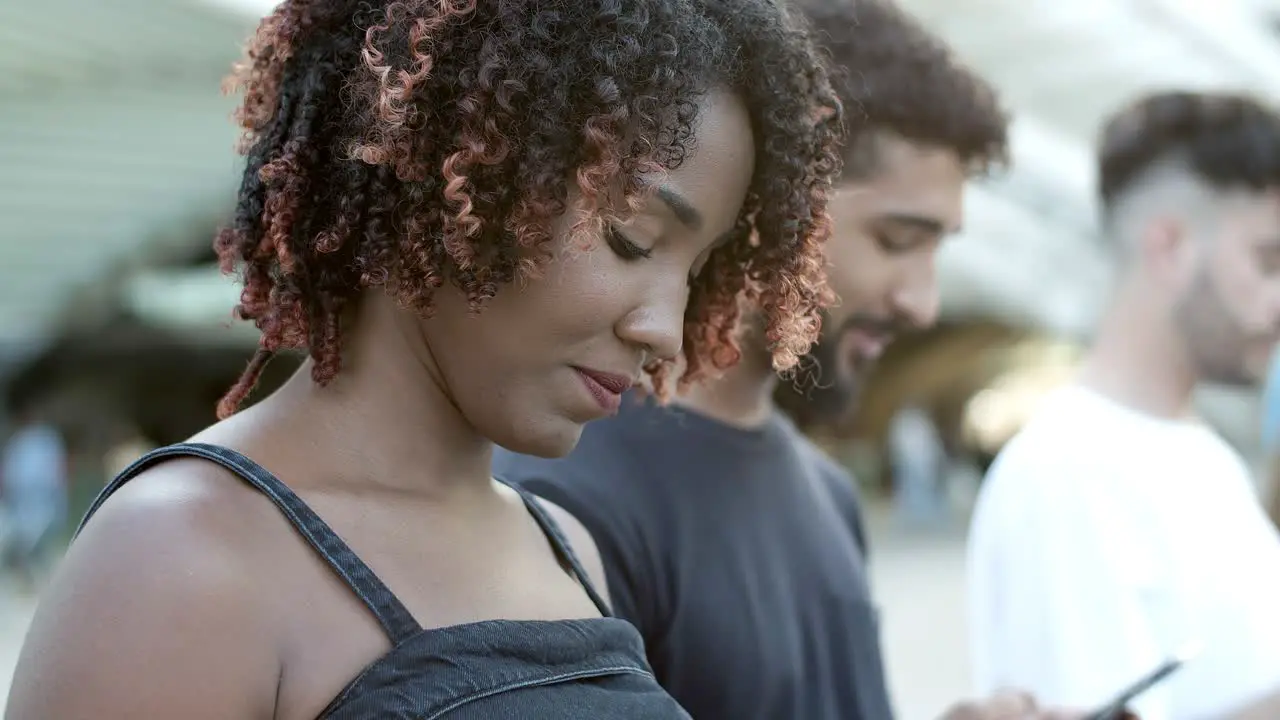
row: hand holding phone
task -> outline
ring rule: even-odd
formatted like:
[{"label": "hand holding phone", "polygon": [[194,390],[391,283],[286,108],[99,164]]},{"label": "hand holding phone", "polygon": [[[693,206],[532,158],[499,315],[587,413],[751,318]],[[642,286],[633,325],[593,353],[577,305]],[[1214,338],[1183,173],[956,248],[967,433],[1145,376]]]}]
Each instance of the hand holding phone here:
[{"label": "hand holding phone", "polygon": [[1165,661],[1152,671],[1130,685],[1109,701],[1088,715],[1084,720],[1121,720],[1125,717],[1127,706],[1135,699],[1179,670],[1199,652],[1194,648],[1188,648]]}]

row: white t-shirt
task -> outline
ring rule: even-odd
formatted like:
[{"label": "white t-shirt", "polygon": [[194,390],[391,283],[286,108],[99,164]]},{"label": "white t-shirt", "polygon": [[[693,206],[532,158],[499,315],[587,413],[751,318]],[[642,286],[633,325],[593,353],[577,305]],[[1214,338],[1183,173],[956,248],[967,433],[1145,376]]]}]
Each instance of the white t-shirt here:
[{"label": "white t-shirt", "polygon": [[1280,689],[1280,535],[1264,514],[1244,462],[1221,438],[1202,424],[1161,419],[1134,411],[1082,387],[1071,387],[1057,392],[1000,454],[986,478],[976,507],[969,543],[969,599],[974,667],[979,693],[1010,687],[1026,688],[1046,702],[1087,709],[1106,700],[1191,643],[1202,649],[1194,661],[1133,704],[1143,720],[1198,720],[1230,712]]}]

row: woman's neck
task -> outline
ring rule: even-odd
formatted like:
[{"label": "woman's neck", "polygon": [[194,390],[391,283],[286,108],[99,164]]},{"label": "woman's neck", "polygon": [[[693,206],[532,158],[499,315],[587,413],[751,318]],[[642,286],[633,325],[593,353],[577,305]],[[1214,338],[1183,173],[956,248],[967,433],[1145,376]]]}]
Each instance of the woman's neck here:
[{"label": "woman's neck", "polygon": [[343,365],[337,377],[322,387],[311,379],[312,362],[306,362],[289,382],[261,405],[292,438],[301,438],[316,459],[323,458],[325,475],[346,482],[443,500],[492,489],[490,471],[492,444],[471,426],[449,396],[443,379],[413,318],[382,296],[370,296],[362,302],[344,342]]}]

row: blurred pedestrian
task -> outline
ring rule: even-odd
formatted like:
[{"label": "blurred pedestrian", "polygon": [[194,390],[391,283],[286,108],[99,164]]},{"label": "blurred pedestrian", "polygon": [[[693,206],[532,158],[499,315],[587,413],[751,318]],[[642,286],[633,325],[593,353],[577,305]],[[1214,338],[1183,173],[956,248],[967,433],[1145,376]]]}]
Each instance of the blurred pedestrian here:
[{"label": "blurred pedestrian", "polygon": [[26,587],[32,588],[48,561],[65,526],[68,499],[67,450],[59,430],[50,423],[43,422],[26,410],[22,410],[15,416],[16,428],[4,444],[0,470],[5,530],[2,552],[5,567]]},{"label": "blurred pedestrian", "polygon": [[895,510],[900,522],[907,528],[935,528],[946,521],[949,508],[947,490],[944,479],[948,463],[947,454],[936,425],[926,409],[914,403],[908,403],[892,417],[888,433],[887,452],[894,485]]}]

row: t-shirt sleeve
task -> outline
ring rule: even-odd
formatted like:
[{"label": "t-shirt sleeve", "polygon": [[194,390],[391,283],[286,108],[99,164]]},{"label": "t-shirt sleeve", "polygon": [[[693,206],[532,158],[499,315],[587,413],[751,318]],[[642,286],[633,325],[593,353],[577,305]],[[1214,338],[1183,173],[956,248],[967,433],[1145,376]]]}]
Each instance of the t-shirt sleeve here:
[{"label": "t-shirt sleeve", "polygon": [[588,475],[580,468],[553,462],[532,461],[528,463],[503,463],[499,476],[563,508],[583,524],[595,542],[603,564],[608,585],[611,608],[615,616],[627,620],[636,626],[648,642],[659,627],[648,547],[644,542],[624,488]]},{"label": "t-shirt sleeve", "polygon": [[[1087,709],[1106,701],[1155,668],[1176,648],[1161,647],[1159,589],[1153,586],[1151,564],[1132,549],[1140,547],[1104,496],[1090,495],[1091,482],[1105,479],[1085,476],[1068,462],[1056,463],[1034,458],[1017,457],[998,460],[987,478],[971,532],[969,551],[970,628],[977,692],[984,694],[1008,687],[1029,690],[1045,703]],[[1148,690],[1132,707],[1145,720],[1168,720],[1167,685]]]}]

